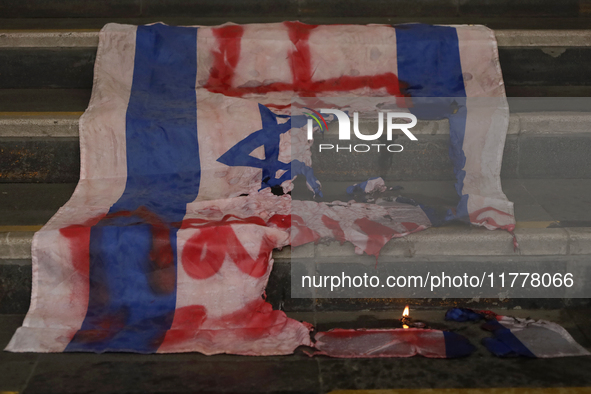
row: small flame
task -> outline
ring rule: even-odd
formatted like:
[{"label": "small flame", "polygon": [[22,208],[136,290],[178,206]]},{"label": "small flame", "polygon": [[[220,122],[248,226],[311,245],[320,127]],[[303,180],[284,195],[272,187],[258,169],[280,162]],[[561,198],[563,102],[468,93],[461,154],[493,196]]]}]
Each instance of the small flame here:
[{"label": "small flame", "polygon": [[408,325],[404,324],[402,325],[403,329],[407,329],[410,327]]},{"label": "small flame", "polygon": [[403,312],[402,317],[409,317],[409,306],[406,306]]}]

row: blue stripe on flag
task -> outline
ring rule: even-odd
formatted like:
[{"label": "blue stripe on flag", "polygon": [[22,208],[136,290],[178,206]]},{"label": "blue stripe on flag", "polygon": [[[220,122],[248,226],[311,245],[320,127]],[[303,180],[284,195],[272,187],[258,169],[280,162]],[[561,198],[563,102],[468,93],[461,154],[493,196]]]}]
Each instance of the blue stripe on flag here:
[{"label": "blue stripe on flag", "polygon": [[452,27],[417,24],[396,25],[398,76],[401,86],[410,96],[423,98],[410,111],[421,119],[432,119],[449,118],[450,124],[450,142],[449,155],[453,165],[457,181],[456,188],[460,198],[455,217],[468,221],[467,203],[468,195],[462,195],[463,184],[465,175],[464,167],[466,159],[463,149],[463,145],[466,122],[466,98],[456,29]]},{"label": "blue stripe on flag", "polygon": [[127,182],[123,195],[111,208],[107,217],[91,230],[89,279],[90,283],[89,303],[86,317],[80,329],[67,347],[66,351],[132,351],[149,353],[157,350],[172,322],[176,301],[176,229],[169,225],[183,220],[187,203],[194,201],[199,191],[200,177],[195,88],[196,78],[197,29],[157,25],[137,27],[133,82],[126,116]]},{"label": "blue stripe on flag", "polygon": [[453,332],[443,331],[444,339],[445,343],[446,357],[449,358],[464,357],[469,355],[473,353],[476,349],[470,342],[467,338],[459,334]]},{"label": "blue stripe on flag", "polygon": [[524,356],[532,358],[536,358],[536,355],[529,350],[511,331],[496,320],[489,320],[486,324],[486,329],[493,332],[494,337],[484,338],[482,341],[483,345],[493,354],[500,357],[507,357]]}]

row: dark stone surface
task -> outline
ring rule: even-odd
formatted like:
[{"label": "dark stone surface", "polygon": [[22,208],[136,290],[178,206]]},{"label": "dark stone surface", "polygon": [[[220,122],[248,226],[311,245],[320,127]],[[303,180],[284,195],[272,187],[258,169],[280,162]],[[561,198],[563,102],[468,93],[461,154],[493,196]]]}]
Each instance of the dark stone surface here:
[{"label": "dark stone surface", "polygon": [[333,389],[363,389],[408,388],[491,387],[582,387],[591,385],[591,375],[583,371],[591,366],[591,357],[576,357],[560,359],[502,359],[483,353],[464,358],[447,360],[428,360],[418,357],[407,359],[339,359],[319,358],[323,386]]},{"label": "dark stone surface", "polygon": [[53,355],[42,355],[24,393],[45,393],[49,392],[72,393],[124,393],[139,392],[238,393],[265,393],[269,392],[300,393],[317,393],[321,390],[318,375],[318,366],[315,360],[306,356],[264,357],[235,357],[221,356],[206,357],[196,354],[187,355],[131,356],[116,357],[116,355],[94,356],[61,355],[57,357]]},{"label": "dark stone surface", "polygon": [[[411,17],[403,15],[404,10],[397,10],[395,17],[390,14],[382,15],[378,12],[370,16],[363,17],[351,16],[334,17],[330,14],[318,15],[304,15],[305,10],[300,9],[298,14],[293,15],[287,14],[272,15],[261,13],[254,15],[248,13],[238,14],[209,15],[198,12],[186,13],[181,16],[168,16],[164,14],[157,16],[131,17],[93,17],[89,15],[83,18],[38,18],[25,16],[17,18],[0,17],[0,25],[5,29],[21,30],[26,29],[52,29],[56,30],[73,29],[100,29],[107,23],[119,23],[140,25],[161,22],[171,25],[184,26],[190,26],[201,25],[206,26],[222,24],[229,21],[236,23],[258,23],[279,22],[287,20],[299,20],[304,23],[319,24],[367,24],[371,23],[392,24],[401,24],[408,23]],[[452,25],[457,24],[481,24],[494,29],[587,29],[591,23],[588,11],[574,17],[556,17],[551,15],[547,16],[506,18],[502,16],[472,15],[440,16],[436,15],[428,16],[413,16],[411,21],[419,23]]]},{"label": "dark stone surface", "polygon": [[237,15],[241,13],[254,18],[265,12],[278,15],[337,17],[354,16],[374,17],[378,15],[393,17],[424,17],[428,16],[447,17],[467,16],[476,17],[530,18],[543,17],[585,17],[585,0],[567,0],[560,2],[544,0],[525,0],[517,1],[505,0],[492,2],[484,0],[447,1],[427,0],[418,1],[402,0],[387,1],[383,0],[360,1],[324,0],[256,0],[245,2],[226,0],[222,1],[156,0],[126,0],[122,1],[108,0],[99,2],[88,0],[28,0],[24,2],[15,2],[8,0],[1,0],[0,5],[0,13],[6,18],[77,18],[86,18],[109,17],[115,18],[159,15],[164,16],[182,16],[193,13],[209,17],[222,14]]},{"label": "dark stone surface", "polygon": [[[331,138],[316,139],[312,152],[315,173],[319,179],[326,181],[361,181],[370,177],[381,176],[388,180],[453,180],[454,178],[448,154],[449,136],[420,136],[418,141],[412,142],[399,139],[393,142],[405,146],[402,153],[351,153],[342,151],[337,154],[334,149],[318,153],[317,144],[322,143],[337,145],[338,141]],[[566,133],[562,135],[554,134],[549,135],[529,134],[518,136],[508,134],[505,145],[501,175],[503,179],[528,178],[591,178],[591,133],[570,134]]]},{"label": "dark stone surface", "polygon": [[140,15],[141,7],[141,0],[103,0],[99,1],[89,0],[30,0],[24,1],[0,0],[0,14],[5,18],[44,18],[59,17],[64,18],[83,17],[131,17]]},{"label": "dark stone surface", "polygon": [[26,313],[29,307],[31,295],[32,275],[30,261],[8,260],[0,260],[0,314],[19,314]]},{"label": "dark stone surface", "polygon": [[[448,155],[449,136],[431,136],[421,135],[417,141],[410,141],[405,137],[401,137],[392,141],[368,141],[368,145],[372,143],[388,144],[401,144],[404,148],[402,152],[396,153],[386,151],[382,146],[379,154],[375,150],[365,153],[340,150],[336,153],[336,146],[347,147],[357,144],[353,141],[340,141],[334,136],[316,139],[312,148],[312,159],[316,176],[321,180],[330,181],[349,181],[364,180],[370,177],[380,176],[387,180],[449,180],[454,178],[451,162]],[[334,144],[335,149],[319,151],[318,144]]]},{"label": "dark stone surface", "polygon": [[506,86],[505,87],[507,97],[586,97],[591,97],[591,86]]},{"label": "dark stone surface", "polygon": [[[171,25],[182,26],[210,26],[222,24],[231,21],[235,23],[260,23],[279,22],[287,20],[299,20],[304,23],[319,24],[367,24],[371,23],[386,24],[401,24],[408,23],[411,17],[403,15],[402,10],[397,10],[396,16],[387,15],[383,16],[377,12],[371,16],[359,17],[354,15],[347,17],[334,17],[327,15],[303,16],[305,10],[301,9],[298,15],[283,14],[273,15],[262,13],[255,15],[245,14],[208,15],[197,12],[185,14],[181,16],[168,16],[164,15],[139,17],[94,17],[90,16],[82,18],[38,18],[25,16],[17,18],[9,18],[0,16],[0,26],[7,30],[40,29],[60,30],[69,29],[99,29],[108,23],[118,23],[140,25],[161,22]],[[471,15],[443,16],[413,16],[411,21],[419,23],[452,25],[457,24],[481,24],[494,29],[588,29],[591,22],[588,13],[574,17],[557,17],[549,16],[505,18],[501,16]]]},{"label": "dark stone surface", "polygon": [[384,17],[431,17],[435,16],[440,17],[455,17],[458,13],[457,6],[457,2],[453,0],[425,0],[421,1],[409,0],[396,0],[392,1],[380,0],[366,0],[362,1],[352,0],[300,0],[300,15],[303,17],[316,17],[329,15],[332,17],[374,17],[377,15]]},{"label": "dark stone surface", "polygon": [[0,89],[0,112],[84,112],[88,106],[91,94],[91,89]]},{"label": "dark stone surface", "polygon": [[297,19],[298,13],[298,0],[255,0],[243,1],[227,0],[205,1],[179,0],[142,0],[142,16],[146,17],[163,16],[174,17],[179,16],[194,15],[214,17],[219,16],[225,16],[225,17],[237,15],[247,16],[281,16],[287,19]]},{"label": "dark stone surface", "polygon": [[93,83],[93,72],[96,53],[96,48],[0,48],[0,89],[45,88],[90,89]]},{"label": "dark stone surface", "polygon": [[[88,89],[92,88],[94,62],[97,48],[0,48],[0,89],[47,88],[74,89]],[[505,83],[509,90],[513,87],[532,87],[551,86],[578,87],[591,85],[591,70],[586,66],[591,60],[591,47],[550,48],[532,48],[502,47],[498,49]]]},{"label": "dark stone surface", "polygon": [[503,156],[501,170],[501,179],[511,179],[518,178],[519,151],[518,138],[516,135],[507,135],[503,152]]},{"label": "dark stone surface", "polygon": [[[418,141],[391,141],[405,146],[402,153],[356,153],[324,151],[319,155],[315,144],[312,156],[316,176],[322,181],[362,181],[370,177],[381,176],[388,181],[405,181],[454,180],[452,168],[448,155],[448,136],[421,136]],[[506,141],[501,176],[505,179],[528,178],[591,178],[591,133],[539,135],[529,134],[519,136],[509,135]],[[79,181],[79,139],[71,138],[0,138],[0,183],[9,182],[47,182],[70,183]],[[339,143],[326,138],[315,143]]]},{"label": "dark stone surface", "polygon": [[80,155],[79,140],[75,138],[60,138],[56,139],[46,138],[1,138],[0,143],[0,183],[7,182],[52,182],[69,183],[78,181],[80,169]]},{"label": "dark stone surface", "polygon": [[[124,353],[93,354],[89,353],[51,354],[14,353],[0,352],[0,390],[30,393],[75,393],[184,392],[215,393],[324,393],[340,389],[459,388],[499,387],[503,388],[582,387],[591,386],[591,375],[587,372],[591,366],[591,357],[580,357],[549,359],[527,359],[523,358],[503,359],[495,357],[479,344],[481,339],[491,335],[481,329],[479,322],[443,322],[443,310],[433,310],[420,318],[434,328],[448,330],[465,336],[476,348],[475,353],[466,358],[443,360],[420,357],[372,359],[333,359],[322,356],[310,358],[300,348],[291,356],[249,357],[226,355],[206,356],[196,353],[143,355]],[[397,326],[397,317],[389,314],[362,313],[317,314],[316,328],[322,330],[338,327],[345,328],[383,328]],[[550,318],[565,327],[582,346],[590,347],[589,309],[571,309],[558,313],[554,311],[547,315],[537,312],[533,318]],[[23,319],[22,315],[1,315],[0,320],[0,346],[4,347]],[[510,311],[521,317],[530,312]]]},{"label": "dark stone surface", "polygon": [[551,185],[546,179],[530,179],[521,181],[530,193],[542,204],[544,208],[555,220],[560,221],[559,227],[591,227],[591,192],[591,179],[580,179],[572,180],[560,179],[552,180]]},{"label": "dark stone surface", "polygon": [[314,310],[314,299],[310,298],[291,298],[291,264],[287,261],[278,261],[276,260],[273,267],[266,290],[267,301],[272,304],[274,309],[283,310],[289,312],[305,312]]},{"label": "dark stone surface", "polygon": [[25,386],[28,379],[39,356],[38,354],[30,353],[10,353],[1,351],[9,342],[17,328],[21,326],[24,316],[22,315],[0,315],[0,392],[5,391],[11,391],[20,392]]},{"label": "dark stone surface", "polygon": [[526,135],[520,136],[519,147],[519,176],[523,178],[591,178],[591,132],[567,136],[553,135],[542,136],[536,135]]},{"label": "dark stone surface", "polygon": [[542,48],[515,48],[499,47],[499,55],[504,81],[507,86],[538,86],[543,85],[566,86],[586,86],[591,85],[591,70],[586,66],[591,60],[591,49],[587,47],[546,48],[546,54]]},{"label": "dark stone surface", "polygon": [[0,384],[4,392],[12,392],[10,391],[18,392],[25,386],[35,364],[35,361],[27,361],[23,362],[0,362]]},{"label": "dark stone surface", "polygon": [[482,298],[477,301],[472,301],[463,298],[452,298],[444,299],[434,298],[430,299],[416,298],[415,299],[403,298],[398,299],[392,298],[323,298],[316,300],[315,310],[319,312],[348,311],[359,311],[363,310],[382,311],[398,311],[409,305],[414,309],[445,308],[464,306],[470,301],[469,307],[478,309],[501,308],[512,308],[517,307],[525,309],[559,309],[571,306],[583,307],[591,304],[590,299],[578,299],[524,298],[499,300],[498,298]]},{"label": "dark stone surface", "polygon": [[[450,298],[446,299],[400,298],[291,298],[290,263],[275,263],[266,291],[267,300],[275,309],[290,312],[333,312],[338,311],[353,312],[366,310],[379,311],[399,311],[407,304],[416,309],[445,308],[466,305],[467,299]],[[31,270],[30,261],[12,260],[2,260],[0,267],[0,314],[15,314],[26,313],[29,307],[31,292]],[[479,309],[498,308],[550,309],[560,309],[568,307],[586,307],[591,305],[591,300],[587,299],[531,298],[520,298],[500,300],[496,298],[483,298],[476,301],[470,301],[470,307]]]},{"label": "dark stone surface", "polygon": [[[0,112],[82,112],[86,110],[90,99],[91,89],[0,89]],[[591,97],[591,86],[506,86],[507,97]],[[530,112],[539,111],[534,107],[523,108]],[[547,110],[557,109],[549,106]]]},{"label": "dark stone surface", "polygon": [[0,183],[0,226],[14,226],[43,225],[56,213],[58,209],[68,201],[74,190],[77,184],[70,183],[60,184],[56,183],[50,184],[18,183]]},{"label": "dark stone surface", "polygon": [[558,2],[551,0],[522,0],[518,1],[512,0],[497,0],[493,1],[479,0],[463,0],[459,2],[459,11],[460,15],[473,16],[496,16],[506,18],[532,18],[548,16],[557,17],[577,17],[583,12],[584,8],[580,8],[584,5],[584,0],[566,0]]}]

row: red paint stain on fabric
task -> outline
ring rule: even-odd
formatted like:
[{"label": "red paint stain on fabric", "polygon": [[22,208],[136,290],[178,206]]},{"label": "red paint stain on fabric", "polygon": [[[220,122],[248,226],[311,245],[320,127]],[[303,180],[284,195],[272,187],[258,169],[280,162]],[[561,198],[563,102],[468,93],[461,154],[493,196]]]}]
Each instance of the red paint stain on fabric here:
[{"label": "red paint stain on fabric", "polygon": [[341,227],[338,221],[332,219],[325,215],[322,216],[322,221],[325,226],[332,231],[333,237],[340,242],[341,245],[345,243],[345,241],[346,241],[344,232]]},{"label": "red paint stain on fabric", "polygon": [[157,214],[151,211],[144,206],[140,206],[139,208],[133,211],[120,211],[108,214],[103,218],[108,219],[120,217],[137,217],[139,220],[138,224],[149,224],[151,227],[152,246],[149,254],[150,262],[150,269],[147,273],[148,281],[153,291],[158,294],[169,294],[175,291],[176,285],[176,272],[174,264],[174,255],[170,238],[171,225],[162,220]]},{"label": "red paint stain on fabric", "polygon": [[471,223],[481,225],[490,225],[496,227],[496,228],[505,230],[511,233],[515,230],[515,224],[503,225],[499,225],[495,220],[489,217],[482,219],[477,218],[482,214],[486,212],[494,212],[500,215],[512,217],[512,215],[508,213],[492,207],[486,207],[470,213],[469,217]]},{"label": "red paint stain on fabric", "polygon": [[180,308],[175,310],[173,321],[170,329],[166,333],[163,341],[159,348],[161,350],[184,342],[196,336],[207,316],[205,307],[198,305],[192,305]]},{"label": "red paint stain on fabric", "polygon": [[176,270],[174,264],[174,256],[170,239],[170,229],[160,224],[153,224],[151,229],[152,237],[152,245],[150,253],[151,269],[148,275],[148,279],[152,289],[157,293],[162,294],[169,294],[175,291],[176,285]]},{"label": "red paint stain on fabric", "polygon": [[[140,219],[141,223],[145,223],[151,226],[152,243],[151,250],[149,255],[155,270],[163,270],[171,267],[174,263],[174,256],[170,240],[170,234],[171,226],[166,223],[156,214],[143,206],[133,211],[121,211],[109,214],[105,216],[106,219],[120,217],[136,217]],[[168,286],[164,285],[163,290]]]},{"label": "red paint stain on fabric", "polygon": [[[176,289],[176,270],[174,264],[174,255],[170,238],[171,225],[167,224],[156,214],[142,206],[133,211],[120,211],[96,216],[79,225],[70,226],[60,229],[60,233],[69,240],[74,268],[82,275],[89,277],[89,245],[91,228],[103,220],[107,220],[120,217],[138,217],[138,224],[150,224],[152,244],[149,256],[151,264],[150,268],[146,274],[151,287],[154,292],[160,294],[169,294]],[[88,281],[82,291],[88,293]]]},{"label": "red paint stain on fabric", "polygon": [[310,25],[299,22],[284,22],[283,24],[287,27],[290,40],[296,48],[289,53],[290,65],[293,78],[293,90],[299,91],[308,89],[305,88],[311,83],[312,75],[312,71],[311,54],[309,44],[309,40],[310,32],[318,26],[316,25]]},{"label": "red paint stain on fabric", "polygon": [[210,71],[210,75],[207,84],[211,91],[221,93],[224,87],[231,86],[234,75],[234,71],[240,56],[241,40],[244,30],[243,26],[234,25],[230,25],[213,29],[213,33],[218,43],[218,50],[213,52],[213,65]]},{"label": "red paint stain on fabric", "polygon": [[91,226],[86,225],[94,223],[93,218],[89,222],[82,225],[72,225],[59,230],[61,235],[67,239],[71,255],[71,260],[74,270],[78,274],[78,278],[72,278],[71,283],[70,303],[74,303],[84,305],[85,310],[89,300],[89,276],[90,254],[89,249]]},{"label": "red paint stain on fabric", "polygon": [[289,229],[291,226],[291,215],[285,215],[275,214],[268,220],[267,225],[270,227],[274,227],[285,230],[285,229]]},{"label": "red paint stain on fabric", "polygon": [[77,273],[87,278],[89,274],[89,247],[91,227],[79,225],[73,225],[60,229],[60,234],[68,239],[69,246],[73,267]]},{"label": "red paint stain on fabric", "polygon": [[[345,329],[336,329],[326,332],[318,332],[316,347],[320,350],[319,354],[342,358],[375,357],[409,357],[419,354],[428,357],[435,357],[439,358],[445,355],[445,344],[442,331],[427,329],[412,329],[349,330]],[[347,341],[349,345],[345,347],[343,341]],[[376,341],[377,337],[381,341]]]},{"label": "red paint stain on fabric", "polygon": [[79,330],[73,339],[74,341],[84,343],[100,342],[112,338],[126,326],[128,314],[122,310],[116,313],[103,316],[99,319],[92,322],[91,326],[96,328],[85,330]]},{"label": "red paint stain on fabric", "polygon": [[[313,65],[309,42],[310,34],[318,25],[310,25],[299,22],[282,22],[287,27],[289,37],[294,47],[288,56],[289,65],[292,72],[292,83],[277,82],[259,86],[249,87],[234,87],[232,82],[240,55],[240,42],[244,31],[242,26],[227,26],[219,28],[213,30],[218,44],[218,50],[211,53],[214,59],[209,78],[205,88],[214,93],[221,93],[227,96],[240,97],[249,94],[258,94],[262,95],[272,92],[294,91],[303,97],[313,97],[322,92],[339,92],[350,91],[366,87],[376,90],[384,88],[389,95],[399,97],[407,96],[400,91],[405,88],[394,73],[388,72],[376,75],[358,76],[349,76],[345,75],[324,80],[313,81]],[[290,105],[279,105],[270,103],[266,106],[281,109]],[[406,106],[404,101],[399,101],[398,105],[402,107]]]},{"label": "red paint stain on fabric", "polygon": [[251,257],[238,238],[231,224],[248,224],[266,226],[265,221],[259,217],[250,217],[245,219],[229,220],[236,217],[232,215],[228,215],[219,222],[204,222],[200,219],[185,221],[183,227],[193,227],[200,224],[199,231],[188,240],[184,246],[181,259],[183,267],[189,276],[196,279],[205,279],[217,274],[227,255],[241,271],[255,278],[259,278],[266,274],[271,253],[276,243],[266,234],[262,236],[259,252],[255,258]]},{"label": "red paint stain on fabric", "polygon": [[335,338],[346,339],[355,338],[363,335],[367,335],[367,332],[363,330],[338,329],[337,329],[335,329],[325,332],[319,332],[319,334],[322,334],[322,338]]},{"label": "red paint stain on fabric", "polygon": [[369,255],[379,257],[379,252],[388,241],[395,235],[399,234],[398,232],[388,227],[367,218],[360,218],[354,222],[368,237],[367,243],[364,251]]},{"label": "red paint stain on fabric", "polygon": [[291,237],[291,246],[294,247],[302,245],[311,242],[315,242],[321,238],[319,234],[315,231],[306,226],[305,221],[299,215],[292,214],[291,220],[292,222],[292,228],[296,229],[296,235]]},{"label": "red paint stain on fabric", "polygon": [[402,222],[401,224],[407,229],[409,233],[411,233],[420,230],[420,226],[416,223],[410,222]]},{"label": "red paint stain on fabric", "polygon": [[287,323],[288,319],[284,312],[277,310],[273,310],[271,305],[261,298],[245,305],[242,309],[222,317],[215,323],[229,329],[233,329],[233,332],[247,340],[259,339],[263,337],[276,335],[282,332],[283,328]]}]

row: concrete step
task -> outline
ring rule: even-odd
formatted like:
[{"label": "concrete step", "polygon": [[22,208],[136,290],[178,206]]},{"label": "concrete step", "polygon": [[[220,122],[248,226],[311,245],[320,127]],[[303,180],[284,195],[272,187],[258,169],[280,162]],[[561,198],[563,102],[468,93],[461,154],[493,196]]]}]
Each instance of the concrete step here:
[{"label": "concrete step", "polygon": [[[559,263],[588,260],[591,255],[591,213],[589,209],[591,190],[591,180],[558,180],[541,179],[537,180],[503,180],[503,188],[509,199],[515,202],[515,211],[518,224],[515,233],[521,248],[515,253],[511,234],[503,231],[492,231],[460,224],[431,229],[389,242],[383,250],[379,261],[391,261],[435,264],[439,262],[454,261],[495,264],[510,261],[525,264],[541,260]],[[25,313],[29,305],[31,285],[31,243],[34,232],[66,201],[73,190],[73,185],[21,184],[0,184],[0,285],[0,313]],[[267,290],[268,300],[276,307],[287,311],[382,310],[399,310],[406,302],[418,308],[455,305],[464,301],[456,299],[394,299],[373,298],[353,299],[291,298],[290,290],[292,257],[336,258],[343,261],[355,255],[350,244],[340,246],[337,242],[326,245],[306,245],[293,252],[290,248],[274,252],[275,264]],[[401,194],[428,204],[454,205],[456,200],[452,182],[401,182]],[[471,302],[474,307],[489,307],[558,308],[568,305],[587,305],[590,299],[532,299],[484,298]],[[369,256],[356,256],[355,262],[373,265],[376,260]]]},{"label": "concrete step", "polygon": [[[420,15],[413,16],[395,15],[375,12],[369,16],[359,16],[354,14],[347,16],[324,16],[320,15],[308,16],[286,13],[279,15],[273,15],[262,12],[255,15],[226,13],[215,16],[207,16],[198,11],[194,13],[186,13],[180,16],[120,17],[111,16],[105,17],[36,18],[32,17],[6,18],[0,16],[0,25],[4,31],[19,31],[42,30],[65,31],[99,31],[106,23],[115,23],[139,25],[161,22],[171,25],[182,26],[211,26],[223,24],[229,21],[237,24],[256,23],[271,23],[292,20],[298,20],[304,23],[315,24],[388,24],[421,23],[440,25],[469,24],[478,24],[485,25],[493,29],[556,30],[588,29],[590,24],[590,17],[536,16],[531,14],[520,17],[506,17],[499,15],[430,16]],[[400,12],[405,9],[398,8],[395,12]]]},{"label": "concrete step", "polygon": [[[98,29],[72,30],[55,31],[51,30],[13,30],[0,30],[0,48],[23,48],[27,47],[38,48],[96,48],[98,44]],[[499,47],[552,47],[556,48],[571,47],[590,47],[591,30],[546,30],[502,29],[495,32]]]},{"label": "concrete step", "polygon": [[[512,235],[502,232],[491,232],[485,229],[462,226],[454,226],[447,228],[432,228],[405,238],[393,240],[385,247],[380,256],[380,262],[395,258],[397,263],[432,264],[434,268],[439,263],[446,262],[495,265],[511,261],[518,264],[538,263],[542,261],[553,264],[568,264],[574,261],[581,263],[591,258],[591,227],[547,227],[549,222],[521,222],[515,233],[521,248],[517,253],[513,251]],[[400,310],[407,304],[420,309],[435,307],[449,307],[467,303],[468,299],[445,298],[292,298],[290,293],[292,268],[291,249],[273,252],[274,266],[266,290],[267,300],[276,308],[291,312],[383,310]],[[30,250],[34,226],[17,228],[30,231],[13,231],[8,226],[0,229],[10,231],[0,232],[0,314],[25,313],[29,307],[32,279]],[[470,300],[470,306],[476,308],[489,308],[493,307],[542,309],[561,308],[568,306],[591,306],[591,300],[587,298],[477,298]],[[298,257],[305,253],[309,257],[338,259],[341,263],[354,254],[352,245],[347,244],[340,246],[337,242],[326,245],[306,245],[297,251]],[[375,265],[375,258],[368,256],[355,256],[355,263]]]},{"label": "concrete step", "polygon": [[[63,89],[91,89],[98,33],[85,31],[5,31],[0,34],[0,80],[0,89],[58,88]],[[591,87],[591,70],[586,66],[591,60],[591,30],[544,31],[536,30],[500,30],[497,32],[499,43],[499,54],[505,82],[509,92],[515,89],[518,95],[519,88],[552,87],[556,96],[572,96],[572,87]],[[565,91],[561,92],[560,87],[566,87]]]},{"label": "concrete step", "polygon": [[[502,187],[509,200],[514,202],[516,219],[520,222],[545,222],[548,226],[553,222],[565,227],[591,227],[591,179],[502,179]],[[0,184],[0,226],[9,225],[42,225],[68,200],[75,188],[75,184],[36,184],[30,183],[8,184]],[[455,207],[458,199],[454,186],[454,181],[400,181],[388,183],[390,185],[398,185],[404,188],[396,193],[431,206],[446,206]],[[348,182],[326,184],[325,189],[344,189]],[[334,198],[340,198],[335,192]],[[41,212],[46,216],[38,216]]]},{"label": "concrete step", "polygon": [[[523,223],[532,222],[542,223],[544,227],[591,227],[591,212],[588,208],[591,203],[591,179],[502,179],[502,187],[509,200],[515,203],[516,220]],[[1,183],[0,188],[0,226],[42,226],[71,196],[77,184],[71,183],[64,184],[56,183]],[[452,181],[399,181],[387,183],[403,187],[397,193],[404,197],[411,198],[428,206],[455,207],[458,198]],[[339,195],[338,190],[344,190],[347,184],[343,182],[326,183],[328,202],[337,199],[345,200],[346,196]],[[328,193],[328,189],[337,191]]]},{"label": "concrete step", "polygon": [[[529,178],[591,178],[591,114],[587,112],[564,112],[549,112],[512,113],[503,158],[502,177],[506,179]],[[0,157],[0,182],[74,182],[78,181],[80,164],[79,155],[78,128],[77,124],[80,112],[64,113],[6,113],[0,113],[0,148],[4,153]],[[378,155],[354,154],[351,162],[346,167],[354,169],[353,173],[341,174],[333,164],[339,161],[335,154],[325,153],[320,154],[314,153],[313,157],[319,176],[333,180],[352,180],[363,180],[378,174],[390,180],[449,180],[454,178],[448,155],[449,128],[447,120],[437,121],[421,121],[415,129],[419,139],[416,143],[404,143],[404,151],[393,156],[392,162],[382,163]],[[330,143],[332,136],[327,134],[323,139],[317,139],[317,143]],[[424,154],[428,149],[429,155]]]},{"label": "concrete step", "polygon": [[484,0],[467,0],[460,3],[452,0],[439,1],[435,4],[425,1],[395,0],[387,3],[377,0],[370,0],[362,3],[353,1],[340,2],[336,0],[323,1],[317,0],[291,0],[283,2],[272,0],[261,0],[246,2],[235,2],[230,0],[216,1],[212,0],[195,3],[182,0],[157,1],[151,0],[117,2],[113,1],[106,1],[100,4],[89,2],[80,5],[67,1],[56,1],[51,6],[42,0],[30,0],[24,4],[17,4],[4,0],[0,4],[0,10],[5,18],[52,18],[144,17],[184,16],[190,14],[196,14],[204,16],[243,15],[254,18],[263,13],[269,15],[315,16],[326,17],[360,16],[369,17],[380,15],[385,16],[445,16],[450,17],[465,16],[544,17],[588,17],[583,0],[566,0],[559,5],[551,1],[538,1],[534,3],[521,1],[507,2],[494,6]]},{"label": "concrete step", "polygon": [[30,0],[25,3],[15,3],[8,0],[3,0],[0,4],[0,15],[8,21],[18,21],[22,17],[30,21],[41,20],[48,26],[74,26],[76,19],[91,20],[91,26],[98,20],[112,19],[127,20],[151,20],[155,18],[173,20],[198,20],[219,18],[232,19],[238,18],[252,22],[258,22],[272,18],[295,19],[321,21],[340,19],[390,20],[407,22],[419,18],[432,21],[444,21],[460,23],[475,23],[480,20],[501,25],[518,26],[522,27],[524,23],[548,28],[548,24],[573,28],[573,23],[581,23],[589,18],[588,4],[583,0],[566,0],[558,3],[547,0],[490,2],[485,0],[465,0],[458,2],[454,0],[433,1],[420,1],[398,0],[391,1],[369,0],[365,2],[333,0],[291,0],[287,1],[265,0],[238,2],[232,0],[191,2],[184,0],[170,0],[166,1],[150,0],[120,1],[86,2],[80,3],[64,0],[48,3],[42,0]]},{"label": "concrete step", "polygon": [[[91,94],[91,89],[57,89],[48,88],[44,89],[0,89],[0,113],[13,112],[25,113],[30,112],[75,112],[82,113],[88,106]],[[530,100],[534,98],[538,99],[545,98],[558,98],[562,99],[571,98],[579,100],[585,100],[591,98],[591,86],[515,86],[506,88],[507,95],[513,103],[516,99]],[[555,108],[553,104],[549,106],[533,106],[529,105],[521,107],[515,109],[511,108],[512,112],[568,111],[587,111],[590,106],[574,108],[568,107]]]},{"label": "concrete step", "polygon": [[0,113],[25,112],[64,112],[77,112],[81,114],[88,106],[91,94],[91,89],[0,89]]}]

